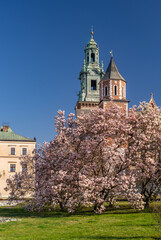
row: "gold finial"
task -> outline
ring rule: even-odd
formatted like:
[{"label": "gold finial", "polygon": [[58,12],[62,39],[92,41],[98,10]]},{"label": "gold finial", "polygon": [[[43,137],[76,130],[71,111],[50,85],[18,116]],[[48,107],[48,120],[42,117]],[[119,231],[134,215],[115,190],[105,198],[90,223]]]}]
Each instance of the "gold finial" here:
[{"label": "gold finial", "polygon": [[91,37],[93,40],[93,33],[94,35],[93,30],[93,25],[91,28]]}]

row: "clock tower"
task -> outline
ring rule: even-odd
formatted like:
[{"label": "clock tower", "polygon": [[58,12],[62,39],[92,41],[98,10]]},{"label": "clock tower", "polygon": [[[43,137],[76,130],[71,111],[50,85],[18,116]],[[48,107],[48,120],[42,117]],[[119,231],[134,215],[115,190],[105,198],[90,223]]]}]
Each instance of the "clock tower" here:
[{"label": "clock tower", "polygon": [[81,89],[79,92],[78,96],[78,100],[75,108],[76,112],[76,116],[80,115],[82,111],[83,112],[89,112],[90,109],[98,105],[100,101],[100,81],[104,75],[103,64],[103,62],[101,62],[101,66],[100,67],[99,60],[99,48],[96,42],[94,41],[93,36],[93,30],[91,30],[91,38],[84,50],[85,54],[85,57],[82,69],[81,70],[79,75],[79,79],[81,84]]}]

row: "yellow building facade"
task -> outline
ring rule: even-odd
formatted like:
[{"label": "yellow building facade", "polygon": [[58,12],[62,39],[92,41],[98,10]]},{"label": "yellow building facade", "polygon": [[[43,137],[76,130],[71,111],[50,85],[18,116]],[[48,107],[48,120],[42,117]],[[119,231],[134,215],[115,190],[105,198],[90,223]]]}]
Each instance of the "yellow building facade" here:
[{"label": "yellow building facade", "polygon": [[20,163],[20,158],[26,155],[28,155],[32,156],[33,154],[34,149],[36,149],[36,140],[35,138],[33,139],[21,136],[22,135],[15,134],[9,126],[2,126],[0,129],[0,198],[7,198],[9,193],[4,190],[6,186],[6,180],[11,177],[17,172],[18,172],[22,171],[22,167]]}]

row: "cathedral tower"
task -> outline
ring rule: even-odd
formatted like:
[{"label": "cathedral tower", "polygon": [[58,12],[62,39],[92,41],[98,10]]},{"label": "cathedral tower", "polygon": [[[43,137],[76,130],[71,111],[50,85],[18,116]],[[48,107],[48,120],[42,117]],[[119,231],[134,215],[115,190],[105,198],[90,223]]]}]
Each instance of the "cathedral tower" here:
[{"label": "cathedral tower", "polygon": [[101,79],[104,75],[103,66],[103,61],[100,68],[99,59],[99,48],[93,38],[93,30],[91,30],[91,38],[84,50],[85,54],[85,57],[82,69],[81,70],[79,75],[79,79],[81,83],[81,90],[78,95],[78,100],[75,108],[76,110],[76,116],[78,116],[82,111],[86,113],[87,112],[92,108],[99,105],[100,99],[100,90],[99,92],[100,82]]},{"label": "cathedral tower", "polygon": [[114,61],[112,51],[111,53],[111,59],[108,67],[104,76],[100,82],[100,100],[99,107],[105,109],[110,107],[110,102],[112,101],[122,108],[123,110],[127,112],[128,110],[128,104],[129,100],[126,99],[126,82],[125,80],[119,72],[116,65]]}]

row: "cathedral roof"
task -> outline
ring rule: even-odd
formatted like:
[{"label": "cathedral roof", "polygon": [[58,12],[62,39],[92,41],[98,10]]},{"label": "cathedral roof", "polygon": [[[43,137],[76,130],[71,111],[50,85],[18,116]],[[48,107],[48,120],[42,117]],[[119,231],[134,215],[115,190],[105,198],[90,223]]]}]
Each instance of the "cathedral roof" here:
[{"label": "cathedral roof", "polygon": [[36,142],[36,139],[33,140],[33,139],[22,136],[14,133],[12,130],[9,126],[2,126],[0,129],[0,141],[19,141],[32,142]]},{"label": "cathedral roof", "polygon": [[113,56],[111,56],[111,59],[105,74],[103,78],[103,80],[107,79],[111,79],[116,80],[114,79],[118,80],[122,80],[125,81],[125,80],[119,72],[115,63],[113,59]]}]

